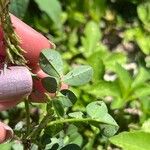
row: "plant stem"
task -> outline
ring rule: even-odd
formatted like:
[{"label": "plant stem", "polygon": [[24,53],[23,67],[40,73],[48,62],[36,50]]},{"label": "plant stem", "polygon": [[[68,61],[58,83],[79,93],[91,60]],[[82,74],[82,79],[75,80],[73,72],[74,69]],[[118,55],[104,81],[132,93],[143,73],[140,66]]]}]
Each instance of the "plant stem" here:
[{"label": "plant stem", "polygon": [[27,129],[26,134],[27,136],[30,132],[30,109],[28,100],[27,97],[24,101],[25,105],[26,115],[26,123]]},{"label": "plant stem", "polygon": [[[29,139],[34,138],[34,140],[39,133],[40,135],[41,130],[49,123],[49,126],[52,126],[57,124],[72,123],[79,122],[86,123],[91,122],[104,123],[102,124],[106,123],[106,124],[109,122],[105,122],[103,121],[97,120],[90,118],[81,118],[79,119],[75,118],[63,119],[52,121],[51,122],[52,118],[48,113],[43,119],[37,128],[37,129],[32,132],[27,138]],[[115,125],[113,124],[112,124],[113,126]],[[48,122],[51,121],[50,123]]]},{"label": "plant stem", "polygon": [[40,133],[43,128],[44,130],[44,128],[48,123],[51,119],[51,116],[48,114],[46,114],[46,115],[42,120],[39,125],[35,130],[34,129],[32,133],[31,131],[31,134],[26,138],[28,139],[32,139],[32,138],[36,139],[36,138]]},{"label": "plant stem", "polygon": [[76,118],[72,118],[70,119],[63,119],[57,120],[50,122],[49,126],[52,126],[56,124],[70,123],[80,122],[84,122],[85,123],[91,121],[100,123],[99,122],[101,121],[97,120],[97,121],[91,118],[82,118],[78,119]]},{"label": "plant stem", "polygon": [[[107,122],[102,121],[90,118],[79,118],[81,119],[74,118],[71,118],[67,119],[63,119],[52,121],[49,123],[49,126],[54,126],[52,125],[58,124],[71,123],[81,122],[84,123],[90,122],[94,122],[101,123],[99,122],[103,123],[106,123],[107,125]],[[113,123],[112,125],[114,125]]]}]

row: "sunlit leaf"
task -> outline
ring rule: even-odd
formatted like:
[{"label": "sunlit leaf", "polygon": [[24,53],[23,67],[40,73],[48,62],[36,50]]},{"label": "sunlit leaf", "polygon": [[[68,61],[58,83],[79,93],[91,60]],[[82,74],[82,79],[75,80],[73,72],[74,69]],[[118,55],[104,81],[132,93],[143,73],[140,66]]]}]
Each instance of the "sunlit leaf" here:
[{"label": "sunlit leaf", "polygon": [[137,10],[138,16],[144,25],[148,28],[150,27],[150,14],[149,16],[150,10],[150,2],[148,1],[146,2],[144,2],[139,5],[138,4]]},{"label": "sunlit leaf", "polygon": [[83,85],[89,82],[92,78],[93,73],[93,69],[89,66],[85,66],[87,65],[83,66],[80,66],[76,67],[66,75],[63,77],[63,82],[68,84],[69,85],[76,86]]},{"label": "sunlit leaf", "polygon": [[0,144],[0,149],[3,150],[11,150],[11,148],[13,144],[14,143],[7,143],[3,144]]},{"label": "sunlit leaf", "polygon": [[104,75],[105,71],[105,67],[103,61],[101,59],[101,55],[100,55],[96,53],[92,54],[88,59],[89,66],[90,65],[91,65],[93,69],[94,74],[93,75],[93,80],[98,80],[102,79],[102,78]]},{"label": "sunlit leaf", "polygon": [[64,96],[59,96],[59,99],[58,99],[64,108],[65,107],[72,107],[73,105],[73,103],[68,97]]},{"label": "sunlit leaf", "polygon": [[118,128],[118,126],[114,119],[108,114],[108,110],[107,107],[104,102],[100,101],[95,101],[97,102],[93,102],[87,105],[86,110],[88,115],[92,118],[97,120],[102,121],[102,124],[100,124],[100,127],[102,131],[102,134],[108,137],[112,136],[117,132]]},{"label": "sunlit leaf", "polygon": [[132,88],[135,88],[141,85],[146,81],[150,79],[150,73],[147,69],[146,71],[146,68],[141,67],[140,66],[139,71],[132,84]]},{"label": "sunlit leaf", "polygon": [[110,137],[110,142],[117,146],[122,148],[124,150],[149,150],[150,148],[149,140],[150,138],[150,133],[148,133],[140,131],[135,131],[133,132],[123,132],[111,138]]},{"label": "sunlit leaf", "polygon": [[92,21],[88,22],[86,26],[84,31],[85,37],[82,37],[82,42],[84,51],[84,55],[88,57],[89,56],[94,52],[96,51],[98,44],[99,41],[101,37],[101,34],[100,29],[97,23]]},{"label": "sunlit leaf", "polygon": [[79,118],[77,119],[83,118],[84,114],[81,112],[72,112],[74,113],[70,113],[67,115],[73,118]]},{"label": "sunlit leaf", "polygon": [[16,143],[12,145],[12,150],[24,150],[24,146],[20,143]]},{"label": "sunlit leaf", "polygon": [[40,54],[40,61],[39,61],[41,68],[43,71],[51,76],[57,77],[60,78],[60,77],[63,73],[63,63],[60,55],[56,50],[48,49],[44,49]]},{"label": "sunlit leaf", "polygon": [[79,145],[77,146],[81,146],[83,141],[83,137],[81,135],[78,131],[78,129],[75,125],[71,124],[70,124],[66,132],[66,136],[68,136],[68,142],[66,143],[73,143]]},{"label": "sunlit leaf", "polygon": [[61,21],[61,14],[62,12],[60,2],[57,0],[41,0],[43,1],[39,0],[34,0],[38,5],[40,9],[46,13],[47,13],[47,14],[52,20],[55,24],[56,27],[60,28],[62,26]]},{"label": "sunlit leaf", "polygon": [[109,96],[119,97],[121,96],[121,92],[119,86],[117,82],[109,82],[101,80],[101,81],[98,82],[92,85],[88,86],[88,88],[86,89],[88,93],[96,96],[97,97],[104,98],[102,97]]},{"label": "sunlit leaf", "polygon": [[124,92],[125,92],[130,89],[131,83],[132,83],[132,79],[128,71],[124,69],[121,65],[117,63],[116,66],[116,72],[118,76],[119,84],[120,82],[120,87],[123,93]]},{"label": "sunlit leaf", "polygon": [[150,95],[150,86],[148,85],[143,85],[143,86],[136,88],[134,92],[134,96],[137,98],[141,97],[145,97]]}]

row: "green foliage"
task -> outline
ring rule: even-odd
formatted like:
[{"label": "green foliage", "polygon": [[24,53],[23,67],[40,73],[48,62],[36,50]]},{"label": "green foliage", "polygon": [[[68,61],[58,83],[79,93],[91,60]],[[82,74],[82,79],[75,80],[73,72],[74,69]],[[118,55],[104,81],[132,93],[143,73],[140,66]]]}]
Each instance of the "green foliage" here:
[{"label": "green foliage", "polygon": [[[150,134],[145,132],[139,131],[136,131],[132,132],[123,132],[118,135],[114,136],[115,137],[110,138],[110,141],[114,144],[122,148],[124,149],[122,150],[146,150],[150,149],[149,138],[150,138]],[[143,139],[144,137],[144,141]]]},{"label": "green foliage", "polygon": [[60,28],[62,24],[61,23],[61,14],[62,12],[60,4],[58,0],[51,0],[53,1],[45,0],[44,1],[38,0],[34,0],[38,5],[40,9],[46,13],[52,20],[55,24],[56,26],[56,27]]},{"label": "green foliage", "polygon": [[2,150],[7,150],[5,149],[10,150],[11,150],[12,144],[13,143],[9,143],[5,144],[1,144],[0,146]]},{"label": "green foliage", "polygon": [[149,28],[150,18],[149,13],[150,15],[150,2],[146,1],[148,2],[141,3],[137,8],[137,11],[139,18],[147,29]]},{"label": "green foliage", "polygon": [[85,37],[82,37],[81,42],[82,40],[83,49],[82,47],[82,52],[85,52],[86,50],[85,56],[87,56],[87,57],[92,54],[92,52],[97,50],[98,47],[97,46],[99,41],[101,37],[101,33],[98,26],[95,22],[91,21],[90,23],[89,21],[85,28],[84,33]]},{"label": "green foliage", "polygon": [[[118,126],[114,119],[108,114],[108,111],[106,106],[104,102],[100,101],[96,101],[98,102],[93,102],[89,104],[88,105],[86,108],[87,113],[91,118],[95,119],[97,119],[95,120],[105,123],[100,126],[102,127],[100,127],[103,133],[103,135],[108,136],[106,137],[110,137],[114,135],[118,129]],[[107,125],[104,125],[105,124]]]},{"label": "green foliage", "polygon": [[[43,126],[38,134],[33,136],[34,137],[29,143],[31,149],[78,149],[88,150],[95,149],[107,149],[117,147],[127,150],[141,149],[148,150],[150,146],[148,140],[149,136],[150,100],[150,71],[149,62],[150,46],[149,42],[150,36],[150,4],[149,0],[140,1],[136,0],[118,0],[114,1],[98,0],[78,0],[74,1],[66,0],[12,0],[10,7],[10,11],[19,17],[27,23],[45,35],[56,44],[58,51],[50,49],[43,50],[40,55],[40,66],[44,72],[49,76],[41,80],[42,84],[46,91],[46,98],[47,104],[34,104],[30,107],[35,111],[31,116],[32,124],[30,132],[35,129],[34,125],[38,126],[44,119],[48,122],[47,125]],[[24,108],[21,104],[12,112],[1,112],[0,117],[7,123],[9,119],[9,123],[13,128],[16,124],[15,133],[22,141],[22,135],[26,130],[26,125],[24,121]],[[70,89],[61,89],[61,83],[67,83]],[[57,91],[56,97],[49,97],[49,93]],[[118,130],[118,135],[110,138],[110,144],[107,137],[113,136]],[[48,114],[52,117],[45,118],[43,114]],[[24,141],[23,146],[28,146]],[[20,120],[18,124],[14,120]],[[136,129],[137,131],[131,132]],[[63,57],[64,63],[61,57]]]},{"label": "green foliage", "polygon": [[77,102],[77,98],[73,92],[69,90],[65,89],[60,91],[62,95],[63,94],[66,98],[67,99],[71,102],[72,105],[75,104],[76,100]]},{"label": "green foliage", "polygon": [[10,7],[10,12],[20,18],[23,18],[25,14],[25,13],[27,10],[29,4],[29,0],[11,0],[11,3],[9,9]]},{"label": "green foliage", "polygon": [[57,90],[57,82],[55,78],[51,77],[46,77],[42,79],[42,84],[45,89],[50,93],[55,93]]},{"label": "green foliage", "polygon": [[74,86],[79,86],[85,84],[91,80],[92,79],[93,71],[91,67],[89,66],[85,66],[85,65],[83,66],[75,67],[75,68],[63,77],[63,82],[69,85]]},{"label": "green foliage", "polygon": [[60,77],[62,75],[63,69],[63,63],[60,55],[57,51],[49,49],[46,49],[45,51],[44,49],[40,55],[40,66],[44,72],[51,76],[58,77]]}]

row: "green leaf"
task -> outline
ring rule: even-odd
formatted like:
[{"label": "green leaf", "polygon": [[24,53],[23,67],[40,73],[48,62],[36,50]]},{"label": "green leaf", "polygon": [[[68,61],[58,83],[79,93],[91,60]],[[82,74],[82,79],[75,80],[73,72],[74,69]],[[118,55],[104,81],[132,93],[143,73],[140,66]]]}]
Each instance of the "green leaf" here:
[{"label": "green leaf", "polygon": [[115,136],[110,138],[110,142],[117,146],[122,148],[124,150],[148,150],[150,149],[150,145],[149,141],[150,137],[150,133],[143,132],[139,131],[136,131],[132,132],[123,132]]},{"label": "green leaf", "polygon": [[83,118],[84,114],[80,111],[78,112],[69,113],[68,116],[69,116],[73,118],[77,118],[78,119]]},{"label": "green leaf", "polygon": [[135,28],[131,28],[125,31],[124,36],[124,41],[128,42],[129,41],[136,41],[142,52],[147,55],[150,54],[150,50],[149,39],[150,38],[149,34],[148,34],[144,32],[143,32],[142,28],[138,27],[133,27]]},{"label": "green leaf", "polygon": [[40,62],[39,60],[40,66],[44,72],[51,76],[53,76],[59,78],[62,76],[63,72],[63,63],[60,55],[56,50],[50,49],[44,49],[40,54]]},{"label": "green leaf", "polygon": [[68,97],[64,96],[59,96],[58,100],[59,100],[63,107],[72,107],[73,105],[73,103]]},{"label": "green leaf", "polygon": [[93,73],[93,69],[89,66],[85,65],[80,65],[82,66],[79,66],[75,68],[66,75],[63,77],[63,82],[69,85],[74,86],[78,86],[83,85],[89,82],[92,78]]},{"label": "green leaf", "polygon": [[118,97],[114,99],[111,104],[111,109],[118,109],[123,107],[127,102],[128,101],[126,101],[120,97]]},{"label": "green leaf", "polygon": [[150,133],[150,119],[147,120],[143,122],[145,123],[143,123],[141,128],[142,130],[142,131]]},{"label": "green leaf", "polygon": [[28,7],[29,1],[30,0],[11,0],[11,2],[9,6],[9,8],[10,12],[16,16],[21,19],[24,17]]},{"label": "green leaf", "polygon": [[70,144],[60,149],[61,150],[81,150],[81,148],[76,144]]},{"label": "green leaf", "polygon": [[64,115],[64,109],[60,100],[59,99],[59,98],[55,99],[53,101],[53,106],[55,110],[55,111],[59,117],[60,116],[63,117]]},{"label": "green leaf", "polygon": [[108,114],[108,110],[106,104],[102,101],[95,101],[97,102],[93,102],[87,105],[86,110],[88,115],[92,118],[98,120],[102,122],[102,124],[100,124],[100,127],[102,131],[102,134],[108,137],[112,136],[117,132],[118,128],[118,126],[114,119]]},{"label": "green leaf", "polygon": [[11,150],[11,148],[13,144],[14,143],[9,142],[11,143],[0,144],[0,149],[3,150]]},{"label": "green leaf", "polygon": [[[104,136],[106,136],[106,137],[112,137],[113,135],[115,135],[119,128],[118,126],[113,126],[108,124],[102,124],[100,125],[100,129],[101,129],[101,134],[103,134]],[[112,117],[110,116],[110,119],[112,119]],[[109,116],[109,115],[108,115]],[[108,117],[109,118],[109,117]]]},{"label": "green leaf", "polygon": [[143,53],[147,55],[149,55],[150,53],[150,47],[149,42],[150,36],[146,34],[143,33],[143,35],[137,38],[137,41],[138,45]]},{"label": "green leaf", "polygon": [[92,19],[97,21],[98,23],[100,19],[105,13],[106,7],[107,5],[106,0],[101,0],[103,1],[97,0],[93,0],[95,1],[91,1],[90,4],[90,8],[89,12],[92,17]]},{"label": "green leaf", "polygon": [[[55,136],[54,138],[47,137],[47,140],[50,140],[50,143],[47,143],[44,150],[55,150],[59,148],[57,147],[61,146],[58,144],[61,144],[59,140],[59,138],[58,140]],[[46,139],[45,138],[45,140],[46,140]],[[45,142],[45,141],[44,140],[44,142]]]},{"label": "green leaf", "polygon": [[44,134],[42,136],[41,142],[43,145],[51,142],[50,136],[51,137],[55,137],[55,135],[62,131],[63,127],[63,125],[62,124],[58,124],[58,125],[51,126],[47,125],[44,130]]},{"label": "green leaf", "polygon": [[24,150],[24,148],[22,144],[20,143],[16,143],[12,145],[12,150]]},{"label": "green leaf", "polygon": [[150,86],[148,85],[144,85],[135,89],[134,94],[135,98],[145,97],[150,95]]},{"label": "green leaf", "polygon": [[99,80],[103,78],[105,71],[105,67],[102,60],[101,59],[101,55],[99,55],[96,53],[93,54],[89,57],[87,61],[88,61],[88,63],[93,69],[94,74],[93,75],[93,80]]},{"label": "green leaf", "polygon": [[127,60],[126,55],[123,53],[115,52],[111,52],[113,53],[108,54],[104,61],[104,63],[106,67],[106,69],[113,71],[115,71],[116,63],[120,64],[124,64]]},{"label": "green leaf", "polygon": [[124,35],[124,39],[125,43],[129,42],[130,41],[136,40],[137,38],[142,36],[143,34],[143,32],[140,27],[133,27],[135,28],[130,28],[127,30],[125,30],[125,31],[123,35]]},{"label": "green leaf", "polygon": [[136,88],[140,86],[146,81],[150,79],[150,73],[147,69],[146,71],[146,68],[141,67],[140,66],[139,71],[137,75],[132,83],[132,88]]},{"label": "green leaf", "polygon": [[118,126],[114,119],[108,114],[108,110],[106,104],[102,101],[94,101],[96,102],[91,102],[91,103],[87,105],[86,110],[87,114],[92,118],[95,119],[99,119],[104,121],[104,123],[107,123],[113,125]]},{"label": "green leaf", "polygon": [[98,24],[92,21],[91,21],[89,22],[88,22],[86,26],[84,31],[85,37],[82,37],[82,43],[84,51],[84,53],[83,54],[87,57],[91,55],[94,51],[96,51],[98,45],[98,41],[99,42],[101,38],[101,34]]},{"label": "green leaf", "polygon": [[100,101],[95,101],[97,102],[93,102],[87,105],[86,109],[87,113],[91,118],[95,119],[99,118],[103,118],[108,112],[107,107],[104,102]]},{"label": "green leaf", "polygon": [[131,85],[132,81],[131,77],[128,71],[124,69],[121,65],[117,63],[116,66],[116,72],[118,76],[119,80],[118,78],[120,86],[120,87],[123,91],[123,93],[128,90],[129,90]]},{"label": "green leaf", "polygon": [[32,142],[30,149],[31,150],[38,150],[38,145],[33,143]]},{"label": "green leaf", "polygon": [[81,135],[79,134],[78,129],[75,125],[71,124],[70,124],[66,132],[66,136],[68,137],[68,143],[67,141],[68,144],[73,143],[79,145],[77,146],[81,146],[83,142],[83,139]]},{"label": "green leaf", "polygon": [[121,92],[117,82],[113,81],[115,82],[111,82],[103,81],[104,80],[100,81],[95,84],[91,85],[86,89],[88,93],[100,98],[102,98],[106,96],[110,96],[119,97],[121,96]]},{"label": "green leaf", "polygon": [[76,96],[72,91],[66,89],[59,91],[70,100],[72,104],[75,104],[76,100],[77,102],[77,97]]},{"label": "green leaf", "polygon": [[61,23],[61,17],[62,11],[60,3],[58,0],[41,0],[43,1],[39,0],[34,0],[38,5],[40,9],[46,13],[47,13],[47,14],[52,20],[55,24],[56,27],[61,28],[62,24]]},{"label": "green leaf", "polygon": [[150,2],[148,1],[146,2],[144,2],[139,5],[138,4],[137,10],[138,16],[142,22],[146,27],[147,28],[149,28],[150,26],[150,14],[149,16],[150,12]]},{"label": "green leaf", "polygon": [[47,91],[51,93],[55,93],[57,90],[57,82],[55,78],[51,77],[46,77],[41,80],[43,86]]}]

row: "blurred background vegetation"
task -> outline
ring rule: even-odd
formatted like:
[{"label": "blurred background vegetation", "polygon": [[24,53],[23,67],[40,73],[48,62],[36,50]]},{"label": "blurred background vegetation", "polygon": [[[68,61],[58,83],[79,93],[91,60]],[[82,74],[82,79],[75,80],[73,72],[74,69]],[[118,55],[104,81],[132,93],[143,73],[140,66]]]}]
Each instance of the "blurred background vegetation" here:
[{"label": "blurred background vegetation", "polygon": [[[94,70],[94,76],[92,81],[88,85],[77,88],[72,88],[78,98],[76,105],[71,109],[76,110],[83,110],[88,103],[97,100],[101,100],[105,101],[109,109],[109,113],[114,117],[120,127],[119,132],[141,129],[150,132],[148,128],[142,126],[149,123],[150,111],[150,86],[149,82],[150,76],[150,14],[150,0],[71,0],[11,0],[10,12],[15,15],[38,31],[40,32],[50,39],[50,41],[54,42],[57,50],[61,53],[66,63],[65,71],[69,70],[70,66],[74,66],[77,64],[90,64]],[[77,139],[77,143],[86,149],[92,150],[93,149],[111,149],[109,141],[99,134],[95,134],[96,130],[86,126],[78,130],[83,136]],[[9,124],[13,127],[17,121],[22,119],[24,115],[19,115],[15,121],[10,118],[16,118],[15,114],[23,111],[20,104],[17,109],[1,113],[2,118],[10,120]],[[38,120],[38,117],[33,115],[33,119]]]}]

